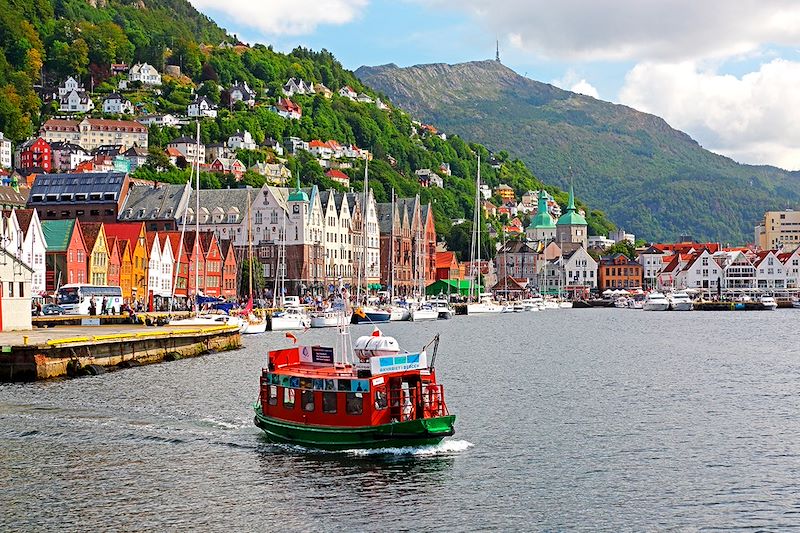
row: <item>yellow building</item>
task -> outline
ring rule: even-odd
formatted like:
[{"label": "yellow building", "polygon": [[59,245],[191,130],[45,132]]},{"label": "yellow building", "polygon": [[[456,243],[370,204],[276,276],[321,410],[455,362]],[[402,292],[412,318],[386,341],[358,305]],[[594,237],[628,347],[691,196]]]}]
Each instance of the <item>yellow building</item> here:
[{"label": "yellow building", "polygon": [[515,192],[513,188],[505,184],[502,184],[495,188],[494,193],[501,197],[505,201],[514,201],[516,198]]},{"label": "yellow building", "polygon": [[[146,234],[144,223],[115,223],[105,225],[106,233],[122,241],[127,240],[130,253],[131,268],[130,273],[130,301],[140,300],[145,304],[147,300],[149,251],[147,247]],[[121,273],[121,286],[126,282],[122,279],[125,275],[125,264],[123,258]],[[127,297],[127,295],[123,286],[123,297]]]},{"label": "yellow building", "polygon": [[108,270],[110,253],[109,252],[103,223],[95,222],[86,222],[81,224],[87,251],[88,258],[87,265],[88,270],[86,279],[90,284],[103,286],[108,285]]},{"label": "yellow building", "polygon": [[800,211],[787,210],[785,211],[769,211],[765,213],[764,220],[755,227],[755,244],[763,250],[777,249],[783,246],[786,248],[793,248],[800,245]]}]

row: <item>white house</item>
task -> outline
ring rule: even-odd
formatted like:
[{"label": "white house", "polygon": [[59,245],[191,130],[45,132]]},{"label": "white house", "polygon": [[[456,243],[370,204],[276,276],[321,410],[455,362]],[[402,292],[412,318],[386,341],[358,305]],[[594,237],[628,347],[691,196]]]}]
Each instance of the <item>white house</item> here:
[{"label": "white house", "polygon": [[586,249],[581,246],[575,250],[564,255],[561,262],[562,266],[562,270],[565,276],[566,285],[570,286],[583,286],[593,288],[597,286],[597,281],[596,276],[598,264],[591,256]]},{"label": "white house", "polygon": [[32,330],[31,311],[31,298],[32,294],[31,287],[32,269],[13,254],[4,249],[0,249],[0,284],[3,296],[0,305],[1,327],[2,331]]},{"label": "white house", "polygon": [[59,98],[60,104],[59,110],[62,112],[88,112],[94,109],[94,105],[88,93],[82,90],[74,90]]},{"label": "white house", "polygon": [[777,255],[783,264],[784,273],[786,278],[786,288],[796,288],[800,287],[800,246],[791,253],[785,253]]},{"label": "white house", "polygon": [[173,249],[168,236],[164,236],[161,244],[163,247],[160,252],[161,278],[160,294],[164,297],[170,297],[172,293],[172,288],[174,277],[173,267],[175,263],[175,258],[173,253]]},{"label": "white house", "polygon": [[338,92],[339,95],[343,97],[348,98],[355,101],[358,95],[353,89],[348,86],[343,86]]},{"label": "white house", "polygon": [[[643,280],[644,288],[653,288],[657,286],[658,277],[664,265],[663,259],[664,253],[660,250],[652,246],[638,254],[637,261],[643,266]],[[589,236],[590,248],[593,237]]]},{"label": "white house", "polygon": [[11,168],[12,164],[12,144],[10,140],[4,137],[3,132],[0,132],[0,168]]},{"label": "white house", "polygon": [[129,82],[134,82],[138,81],[145,85],[155,86],[162,84],[161,74],[152,66],[147,63],[137,63],[130,68],[128,78]]},{"label": "white house", "polygon": [[81,84],[70,75],[58,89],[58,96],[63,97],[74,91],[84,91],[84,90]]},{"label": "white house", "polygon": [[304,95],[316,93],[312,83],[306,83],[301,77],[300,79],[290,78],[283,87],[283,91],[286,96],[290,97],[296,94]]},{"label": "white house", "polygon": [[756,284],[756,270],[749,258],[742,251],[722,251],[714,254],[715,261],[723,268],[723,288],[728,289],[752,289]]},{"label": "white house", "polygon": [[160,127],[177,127],[185,123],[179,119],[179,118],[171,114],[164,114],[160,115],[148,115],[137,118],[137,122],[143,125],[149,126],[152,125],[156,125]]},{"label": "white house", "polygon": [[389,106],[384,103],[380,98],[376,98],[375,103],[375,104],[378,109],[385,110],[389,109]]},{"label": "white house", "polygon": [[676,276],[674,285],[678,288],[690,288],[705,289],[715,293],[724,276],[724,270],[722,266],[718,264],[714,257],[706,248],[698,252],[696,252],[693,257],[680,272]]},{"label": "white house", "polygon": [[786,285],[786,275],[783,263],[779,260],[774,251],[761,251],[755,258],[753,265],[755,269],[756,279],[758,289],[783,289]]},{"label": "white house", "polygon": [[235,134],[228,138],[227,145],[230,148],[235,150],[242,149],[253,150],[257,149],[257,145],[253,139],[249,131],[246,130],[242,132],[237,130]]},{"label": "white house", "polygon": [[363,103],[374,103],[374,101],[371,97],[364,93],[359,93],[356,98],[356,101]]},{"label": "white house", "polygon": [[188,105],[187,111],[188,117],[205,117],[216,118],[217,114],[217,106],[209,99],[206,96],[198,95],[193,102]]},{"label": "white house", "polygon": [[22,242],[17,257],[32,269],[31,278],[31,291],[34,296],[44,295],[46,291],[45,279],[46,273],[46,242],[40,220],[36,209],[16,209],[12,213],[21,232]]},{"label": "white house", "polygon": [[251,89],[249,87],[246,82],[236,82],[228,91],[231,103],[242,101],[250,107],[255,106],[255,92]]},{"label": "white house", "polygon": [[112,93],[103,100],[103,113],[116,114],[133,114],[133,106],[131,102],[117,93]]},{"label": "white house", "polygon": [[332,191],[320,191],[320,200],[324,215],[324,234],[323,239],[325,263],[324,269],[326,278],[330,280],[335,280],[340,277],[353,277],[353,242],[350,219],[350,208],[346,194]]},{"label": "white house", "polygon": [[148,234],[149,247],[148,254],[149,258],[148,269],[148,289],[155,296],[170,296],[170,294],[164,295],[161,292],[162,271],[161,269],[162,265],[161,256],[163,250],[160,244],[159,236],[157,232],[152,232]]}]

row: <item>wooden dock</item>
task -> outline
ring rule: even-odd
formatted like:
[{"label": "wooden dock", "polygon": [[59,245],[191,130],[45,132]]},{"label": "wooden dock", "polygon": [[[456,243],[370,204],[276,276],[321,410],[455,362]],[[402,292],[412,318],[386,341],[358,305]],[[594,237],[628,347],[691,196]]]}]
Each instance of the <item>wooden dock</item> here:
[{"label": "wooden dock", "polygon": [[10,332],[0,333],[0,381],[32,381],[67,376],[71,377],[88,374],[102,373],[108,370],[202,355],[210,352],[236,349],[242,345],[238,328],[230,326],[198,327],[150,327],[130,325],[89,326],[65,326],[21,332]]}]

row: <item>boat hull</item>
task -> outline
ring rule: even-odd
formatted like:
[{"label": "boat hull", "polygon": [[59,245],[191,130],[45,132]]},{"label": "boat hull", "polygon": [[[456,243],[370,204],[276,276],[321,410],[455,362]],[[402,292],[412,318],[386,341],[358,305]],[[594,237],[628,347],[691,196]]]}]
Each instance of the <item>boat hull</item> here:
[{"label": "boat hull", "polygon": [[268,440],[275,443],[289,444],[312,448],[331,450],[340,450],[374,448],[387,448],[431,445],[439,443],[443,438],[454,434],[455,415],[387,424],[377,426],[345,427],[317,426],[305,425],[265,416],[260,412],[260,406],[255,405],[255,425],[263,430]]},{"label": "boat hull", "polygon": [[391,315],[389,312],[385,312],[381,311],[377,312],[367,311],[364,313],[366,317],[362,317],[354,313],[352,316],[352,324],[375,323],[380,323],[389,322]]},{"label": "boat hull", "polygon": [[352,315],[341,315],[343,314],[335,315],[326,314],[322,316],[311,316],[310,323],[311,328],[336,327],[350,323],[352,319]]},{"label": "boat hull", "polygon": [[260,320],[262,321],[254,322],[246,321],[244,329],[242,333],[247,334],[257,334],[266,332],[267,328],[267,320]]},{"label": "boat hull", "polygon": [[420,309],[412,312],[411,320],[416,322],[420,321],[437,320],[439,316],[438,311],[431,309]]}]

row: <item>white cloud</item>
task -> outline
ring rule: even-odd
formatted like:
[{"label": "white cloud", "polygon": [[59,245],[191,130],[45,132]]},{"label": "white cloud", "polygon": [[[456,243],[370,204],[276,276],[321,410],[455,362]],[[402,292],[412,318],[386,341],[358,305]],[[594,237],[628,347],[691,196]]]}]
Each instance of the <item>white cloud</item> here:
[{"label": "white cloud", "polygon": [[634,108],[661,116],[673,126],[689,133],[706,148],[731,157],[738,161],[757,164],[772,164],[791,169],[800,168],[800,104],[800,63],[779,59],[760,65],[759,70],[738,77],[718,74],[713,68],[705,68],[696,62],[664,63],[642,63],[635,66],[627,75],[619,96],[619,101]]},{"label": "white cloud", "polygon": [[269,35],[301,35],[313,32],[319,25],[330,24],[338,25],[350,22],[365,8],[369,0],[189,0],[195,8],[209,15],[221,14],[237,25],[237,29],[245,27],[254,29]]},{"label": "white cloud", "polygon": [[482,24],[488,31],[508,35],[511,43],[523,50],[546,58],[568,60],[623,60],[672,62],[703,57],[725,57],[752,53],[764,43],[791,46],[800,45],[800,3],[793,0],[613,0],[563,0],[559,2],[548,0],[495,0],[487,10],[485,0],[415,0],[425,5],[465,11]]},{"label": "white cloud", "polygon": [[580,77],[576,71],[570,68],[561,79],[555,79],[551,81],[552,84],[558,87],[577,93],[600,99],[597,89],[584,78]]}]

